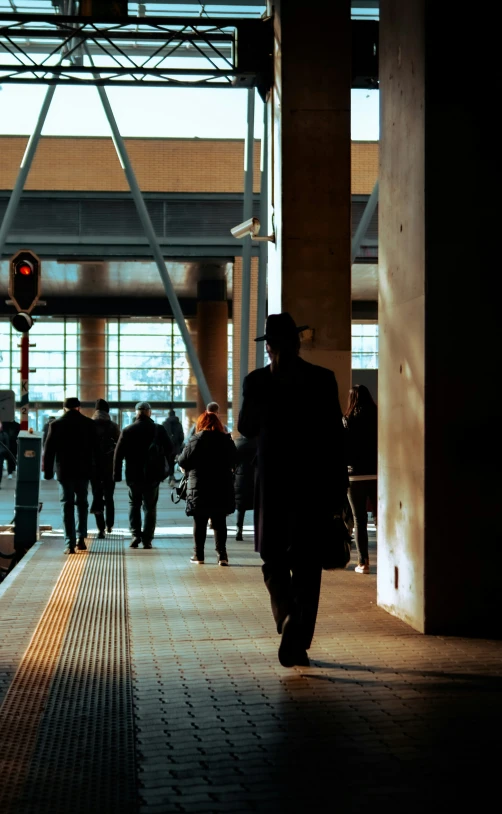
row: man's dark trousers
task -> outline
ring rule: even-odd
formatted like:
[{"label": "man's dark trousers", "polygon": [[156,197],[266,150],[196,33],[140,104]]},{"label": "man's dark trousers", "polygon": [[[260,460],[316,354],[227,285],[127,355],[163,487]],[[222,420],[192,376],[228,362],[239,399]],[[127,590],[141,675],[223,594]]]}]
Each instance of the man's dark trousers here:
[{"label": "man's dark trousers", "polygon": [[[151,543],[154,535],[156,523],[156,510],[159,493],[159,484],[155,483],[128,483],[129,495],[129,524],[133,540],[147,544]],[[141,513],[141,508],[143,508],[144,514],[144,523],[142,532]]]},{"label": "man's dark trousers", "polygon": [[[73,547],[76,545],[77,539],[84,539],[87,535],[88,499],[88,493],[89,479],[66,479],[63,481],[59,481],[59,491],[66,545]],[[75,527],[75,506],[77,510],[78,524],[78,528]]]},{"label": "man's dark trousers", "polygon": [[91,510],[95,515],[96,523],[97,527],[100,532],[104,532],[106,527],[113,528],[115,519],[114,498],[115,483],[109,479],[95,480],[93,479],[91,483],[93,496],[93,503]]}]

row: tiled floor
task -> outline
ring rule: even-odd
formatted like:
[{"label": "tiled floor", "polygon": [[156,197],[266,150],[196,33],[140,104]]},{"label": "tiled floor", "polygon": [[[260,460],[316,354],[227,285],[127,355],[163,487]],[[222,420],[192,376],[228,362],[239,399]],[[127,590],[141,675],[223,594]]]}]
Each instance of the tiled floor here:
[{"label": "tiled floor", "polygon": [[[278,642],[249,527],[244,543],[229,542],[230,569],[218,568],[209,536],[205,566],[191,565],[191,526],[183,511],[170,503],[168,486],[163,486],[159,505],[158,532],[152,551],[126,549],[127,602],[135,720],[138,806],[142,814],[176,812],[307,811],[362,811],[403,808],[407,811],[483,809],[497,792],[502,718],[502,642],[422,636],[376,607],[375,573],[364,577],[349,570],[324,575],[318,625],[311,652],[311,668],[282,669],[277,659]],[[30,619],[35,620],[65,559],[58,546],[42,544],[10,587],[0,586],[0,703],[29,637]],[[56,483],[42,484],[42,522],[59,525]],[[117,488],[117,527],[127,530],[126,493],[123,484]],[[12,480],[0,492],[1,522],[11,512]],[[376,560],[373,534],[372,563]]]}]

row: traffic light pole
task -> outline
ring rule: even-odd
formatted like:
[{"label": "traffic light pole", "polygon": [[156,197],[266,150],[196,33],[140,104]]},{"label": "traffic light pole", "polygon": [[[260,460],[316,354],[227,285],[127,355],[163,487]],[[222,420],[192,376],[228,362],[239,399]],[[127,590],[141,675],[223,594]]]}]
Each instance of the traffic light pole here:
[{"label": "traffic light pole", "polygon": [[28,431],[29,394],[28,384],[29,374],[29,334],[26,332],[22,334],[21,341],[21,365],[20,369],[21,379],[21,405],[20,410],[21,414],[20,429]]}]

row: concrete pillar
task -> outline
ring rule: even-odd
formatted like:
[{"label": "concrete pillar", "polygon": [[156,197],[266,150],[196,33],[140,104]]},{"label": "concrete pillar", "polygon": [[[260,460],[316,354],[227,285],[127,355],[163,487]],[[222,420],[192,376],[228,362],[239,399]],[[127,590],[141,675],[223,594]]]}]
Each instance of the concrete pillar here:
[{"label": "concrete pillar", "polygon": [[[432,634],[499,636],[502,631],[499,595],[500,522],[495,428],[499,427],[498,399],[492,397],[500,364],[498,299],[488,283],[487,235],[495,234],[499,207],[491,167],[492,155],[486,144],[484,111],[492,106],[486,77],[492,74],[489,26],[483,14],[453,15],[445,7],[422,0],[380,0],[380,30],[381,132],[379,223],[379,440],[378,603],[419,631]],[[451,66],[459,60],[459,42],[465,43],[463,81],[452,79]]]},{"label": "concrete pillar", "polygon": [[302,356],[306,359],[334,370],[339,384],[341,404],[345,404],[351,376],[351,231],[350,140],[351,38],[349,0],[317,6],[313,16],[307,14],[303,0],[274,1],[275,18],[275,82],[269,103],[271,184],[270,192],[276,243],[269,248],[268,312],[289,311],[298,324],[307,324],[315,330],[312,339],[302,346]]},{"label": "concrete pillar", "polygon": [[[86,317],[81,319],[80,324],[79,384],[79,397],[82,402],[88,401],[94,403],[97,398],[107,398],[106,373],[106,319]],[[84,414],[91,415],[94,411],[94,406],[81,409]]]},{"label": "concrete pillar", "polygon": [[[213,399],[220,405],[220,417],[223,423],[227,423],[228,387],[227,383],[228,375],[228,305],[225,279],[204,279],[197,282],[197,312],[198,356]],[[198,391],[198,403],[199,415],[206,406]]]}]

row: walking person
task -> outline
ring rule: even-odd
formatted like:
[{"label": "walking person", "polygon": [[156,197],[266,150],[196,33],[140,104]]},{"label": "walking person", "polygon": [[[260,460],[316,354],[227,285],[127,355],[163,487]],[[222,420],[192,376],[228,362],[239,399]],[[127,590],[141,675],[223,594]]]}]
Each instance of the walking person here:
[{"label": "walking person", "polygon": [[215,545],[219,566],[229,566],[226,547],[227,535],[226,516],[235,511],[235,501],[233,476],[236,460],[236,447],[231,437],[224,429],[217,414],[206,410],[199,418],[196,425],[196,433],[188,442],[178,460],[179,466],[188,473],[186,508],[186,515],[193,516],[194,552],[191,558],[192,563],[203,564],[208,521],[211,520],[215,538]]},{"label": "walking person", "polygon": [[91,483],[93,498],[90,512],[94,514],[98,531],[98,539],[105,539],[105,528],[108,533],[112,532],[115,518],[114,495],[115,483],[113,479],[113,465],[115,448],[120,434],[120,430],[117,424],[110,419],[109,406],[105,399],[97,399],[95,407],[95,411],[92,417],[95,423],[97,438],[97,457],[95,471]]},{"label": "walking person", "polygon": [[[124,428],[121,433],[114,453],[114,479],[116,483],[122,481],[122,464],[125,459],[125,476],[129,492],[129,524],[132,537],[131,548],[137,549],[142,542],[144,549],[151,549],[156,525],[156,514],[160,483],[170,474],[169,463],[172,457],[172,444],[163,426],[155,423],[151,418],[151,405],[147,402],[140,402],[135,406],[136,418],[134,423]],[[144,516],[142,525],[142,508]]]},{"label": "walking person", "polygon": [[9,458],[10,444],[10,440],[9,435],[3,427],[1,420],[0,423],[0,489],[3,475],[3,470],[4,460]]},{"label": "walking person", "polygon": [[3,421],[3,430],[6,431],[9,439],[9,449],[12,455],[7,455],[7,464],[8,478],[12,480],[17,464],[17,440],[20,430],[20,423],[14,420],[12,421]]},{"label": "walking person", "polygon": [[173,447],[172,458],[170,462],[171,473],[169,483],[172,486],[176,485],[176,481],[174,475],[175,462],[183,447],[184,437],[184,432],[180,421],[174,410],[170,409],[168,414],[168,418],[163,422],[163,426],[165,429]]},{"label": "walking person", "polygon": [[355,568],[356,573],[370,574],[367,522],[369,505],[376,518],[377,510],[377,464],[378,430],[377,407],[367,387],[363,385],[355,385],[349,392],[348,403],[343,419],[349,479],[348,497],[354,521],[354,538],[358,555],[358,563]]},{"label": "walking person", "polygon": [[[65,553],[70,554],[75,553],[75,548],[86,550],[88,510],[88,487],[95,466],[97,451],[95,422],[80,413],[80,400],[74,396],[64,400],[64,414],[50,424],[44,451],[44,479],[51,480],[54,476],[54,469],[57,475],[66,546]],[[77,511],[77,526],[75,522],[75,506]]]},{"label": "walking person", "polygon": [[246,511],[254,508],[254,492],[255,466],[257,450],[256,438],[248,439],[243,436],[239,436],[235,441],[237,453],[236,465],[234,481],[235,497],[237,516],[235,541],[243,541],[243,529]]},{"label": "walking person", "polygon": [[[265,336],[258,337],[256,341],[265,341],[271,364],[247,374],[243,384],[243,401],[238,422],[239,432],[246,437],[258,439],[255,509],[255,548],[261,555],[264,580],[270,595],[272,611],[278,632],[281,636],[278,657],[282,666],[309,665],[308,652],[314,634],[321,584],[321,542],[330,534],[334,515],[341,513],[345,502],[348,482],[343,443],[343,431],[336,378],[331,370],[308,363],[299,357],[300,343],[299,333],[308,326],[298,327],[289,313],[268,315]],[[314,426],[318,411],[329,417],[329,425],[320,443],[308,444],[309,464],[315,477],[315,487],[307,494],[298,492],[298,473],[303,470],[306,445],[303,429],[306,423]],[[297,407],[300,398],[304,408],[300,419]]]}]

